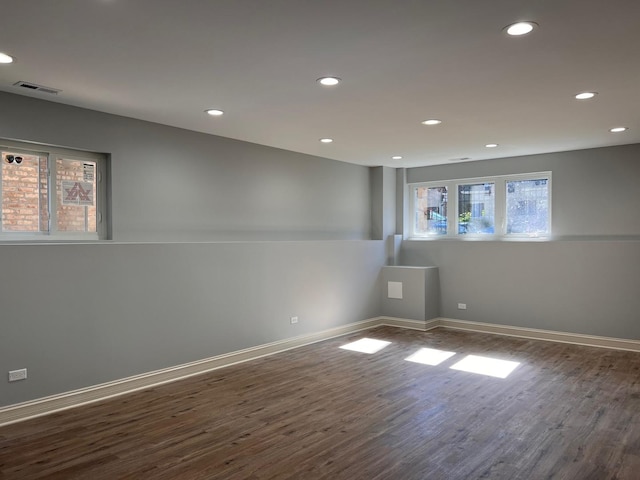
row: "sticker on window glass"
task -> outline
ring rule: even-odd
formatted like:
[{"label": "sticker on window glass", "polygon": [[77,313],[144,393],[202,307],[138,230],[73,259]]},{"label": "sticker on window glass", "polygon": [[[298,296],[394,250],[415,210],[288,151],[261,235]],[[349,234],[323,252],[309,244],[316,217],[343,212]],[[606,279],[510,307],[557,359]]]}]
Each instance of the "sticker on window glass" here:
[{"label": "sticker on window glass", "polygon": [[92,164],[85,164],[87,163],[83,164],[83,176],[84,182],[93,182],[95,177],[95,166]]},{"label": "sticker on window glass", "polygon": [[93,184],[89,182],[62,181],[62,188],[63,192],[62,199],[62,204],[65,205],[88,206],[94,206],[94,197]]}]

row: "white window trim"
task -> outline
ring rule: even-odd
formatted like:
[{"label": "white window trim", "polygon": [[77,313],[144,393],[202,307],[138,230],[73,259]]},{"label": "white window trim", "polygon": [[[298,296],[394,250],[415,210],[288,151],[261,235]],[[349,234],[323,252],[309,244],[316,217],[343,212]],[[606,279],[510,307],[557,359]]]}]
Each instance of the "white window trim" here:
[{"label": "white window trim", "polygon": [[[484,240],[513,240],[542,241],[551,239],[552,231],[552,171],[547,171],[485,177],[477,177],[425,182],[408,183],[409,212],[407,216],[409,221],[408,240],[467,240],[471,241]],[[549,200],[548,219],[549,231],[545,234],[506,234],[506,183],[510,181],[537,180],[547,178],[549,191]],[[495,183],[494,234],[470,233],[458,234],[458,186],[475,183]],[[415,188],[433,188],[436,187],[447,187],[447,234],[427,233],[416,234],[415,229],[415,217],[416,211],[415,198]]]},{"label": "white window trim", "polygon": [[[107,239],[108,231],[108,221],[106,217],[107,207],[107,155],[86,151],[76,150],[35,143],[31,143],[19,141],[0,139],[0,150],[10,150],[27,154],[36,154],[47,158],[47,169],[49,192],[49,232],[3,232],[0,227],[0,243],[29,242],[82,241],[95,241]],[[62,158],[71,160],[96,162],[96,183],[99,187],[96,196],[97,232],[93,233],[79,232],[59,232],[55,230],[56,220],[56,210],[53,206],[52,199],[55,195],[55,183],[57,163],[56,158]],[[2,185],[0,181],[0,200],[2,197]]]}]

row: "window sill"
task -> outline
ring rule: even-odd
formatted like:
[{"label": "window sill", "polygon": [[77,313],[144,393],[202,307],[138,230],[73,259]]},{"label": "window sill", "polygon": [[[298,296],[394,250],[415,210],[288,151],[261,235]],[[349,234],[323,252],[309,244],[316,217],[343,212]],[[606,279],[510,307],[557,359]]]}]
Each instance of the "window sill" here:
[{"label": "window sill", "polygon": [[8,235],[4,234],[0,236],[0,245],[7,244],[31,244],[64,243],[74,243],[78,242],[83,243],[94,243],[102,240],[96,234],[90,235],[83,234],[77,235],[57,235],[53,236],[47,235]]},{"label": "window sill", "polygon": [[463,242],[545,242],[552,241],[554,237],[548,236],[539,236],[535,237],[531,236],[508,236],[486,235],[478,236],[480,235],[466,236],[441,236],[433,235],[435,236],[421,237],[408,237],[407,241],[426,241]]}]

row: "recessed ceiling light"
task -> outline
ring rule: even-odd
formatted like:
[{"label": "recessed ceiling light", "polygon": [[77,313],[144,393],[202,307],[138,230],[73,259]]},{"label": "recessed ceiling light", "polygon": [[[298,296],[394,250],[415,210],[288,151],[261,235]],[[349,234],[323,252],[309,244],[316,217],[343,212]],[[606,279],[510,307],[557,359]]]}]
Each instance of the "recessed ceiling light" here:
[{"label": "recessed ceiling light", "polygon": [[214,116],[220,116],[224,114],[225,113],[221,110],[217,109],[208,109],[204,111],[209,115]]},{"label": "recessed ceiling light", "polygon": [[392,156],[392,158],[391,156],[392,160],[400,160],[404,157],[400,156]]},{"label": "recessed ceiling light", "polygon": [[321,138],[320,141],[322,143],[332,143],[333,141],[333,139],[329,138]]},{"label": "recessed ceiling light", "polygon": [[525,35],[533,31],[538,26],[535,22],[527,21],[519,22],[512,24],[508,26],[503,29],[508,35],[513,36],[520,36]]},{"label": "recessed ceiling light", "polygon": [[437,125],[442,123],[442,121],[437,119],[431,119],[427,120],[420,122],[425,125]]},{"label": "recessed ceiling light", "polygon": [[322,77],[318,79],[317,78],[317,82],[325,86],[334,86],[340,83],[341,79],[337,77]]},{"label": "recessed ceiling light", "polygon": [[485,145],[486,148],[494,148],[498,147],[498,144],[494,143],[490,143]]},{"label": "recessed ceiling light", "polygon": [[0,64],[8,64],[13,63],[14,59],[13,57],[7,54],[0,52]]},{"label": "recessed ceiling light", "polygon": [[591,99],[597,95],[597,92],[581,92],[583,93],[576,94],[575,97],[576,99],[581,100]]},{"label": "recessed ceiling light", "polygon": [[608,130],[612,133],[618,133],[623,132],[629,129],[627,128],[629,127],[615,127]]}]

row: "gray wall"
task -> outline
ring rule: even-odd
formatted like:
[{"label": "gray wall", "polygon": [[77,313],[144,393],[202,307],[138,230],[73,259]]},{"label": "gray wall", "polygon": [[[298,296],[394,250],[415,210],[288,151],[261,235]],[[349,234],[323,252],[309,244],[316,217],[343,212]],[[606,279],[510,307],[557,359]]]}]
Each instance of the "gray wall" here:
[{"label": "gray wall", "polygon": [[396,168],[396,195],[395,199],[396,217],[396,224],[395,233],[398,235],[403,235],[405,230],[405,218],[406,214],[405,209],[405,205],[408,204],[408,192],[406,186],[406,182],[407,168]]},{"label": "gray wall", "polygon": [[[371,206],[368,168],[8,94],[0,92],[0,137],[103,152],[111,154],[113,242],[58,245],[0,245],[0,374],[0,406],[45,396],[374,317],[379,314],[379,269],[385,262],[385,242],[368,240],[371,227]],[[6,371],[27,367],[28,380],[7,384]],[[290,326],[289,316],[299,315],[299,324]]]},{"label": "gray wall", "polygon": [[396,168],[382,167],[383,171],[383,186],[382,184],[384,202],[383,215],[384,220],[383,225],[383,238],[386,239],[396,233]]},{"label": "gray wall", "polygon": [[385,239],[395,234],[396,224],[396,173],[394,168],[386,167],[370,167],[371,216],[371,239]]},{"label": "gray wall", "polygon": [[[400,256],[402,265],[432,265],[440,267],[441,295],[441,315],[450,318],[640,340],[640,222],[637,217],[640,204],[640,145],[625,146],[410,169],[407,181],[412,182],[552,170],[553,205],[552,226],[555,241],[545,242],[472,241],[443,240],[403,242]],[[457,310],[457,302],[467,303],[468,310]]]},{"label": "gray wall", "polygon": [[[285,241],[279,242],[177,243],[152,244],[0,245],[2,274],[0,278],[1,306],[0,366],[5,371],[27,367],[29,377],[25,382],[7,383],[5,375],[0,384],[0,405],[5,405],[184,363],[286,338],[322,330],[379,315],[379,271],[384,259],[383,241]],[[299,323],[291,326],[289,318],[299,316]]]},{"label": "gray wall", "polygon": [[[384,266],[381,272],[381,315],[399,318],[424,321],[439,317],[440,307],[439,275],[437,267],[393,266]],[[399,282],[402,286],[402,298],[388,298],[388,282]]]},{"label": "gray wall", "polygon": [[[28,98],[0,93],[0,137],[103,152],[111,154],[113,242],[64,245],[0,245],[0,372],[28,367],[29,379],[11,384],[0,380],[0,406],[37,398],[373,317],[381,313],[379,268],[385,263],[385,241],[371,240],[373,210],[382,237],[399,226],[393,217],[393,170],[384,168],[376,170]],[[640,273],[640,222],[636,221],[640,198],[640,145],[410,169],[405,172],[410,182],[548,170],[553,171],[553,232],[561,241],[538,243],[427,241],[403,242],[401,260],[404,265],[438,265],[441,284],[441,314],[446,317],[627,338],[640,338]],[[468,311],[455,310],[456,302],[468,303]],[[296,326],[288,322],[293,314],[301,319]]]},{"label": "gray wall", "polygon": [[552,171],[552,231],[555,238],[607,236],[640,236],[640,223],[637,219],[637,210],[640,203],[640,189],[637,184],[640,177],[640,144],[499,159],[408,169],[407,176],[408,183],[545,171]]},{"label": "gray wall", "polygon": [[[439,265],[441,296],[441,315],[448,318],[621,338],[640,339],[640,241],[567,241],[531,243],[507,242],[429,242],[414,242],[403,244],[403,263],[414,265]],[[457,302],[467,303],[467,310],[457,310]]]},{"label": "gray wall", "polygon": [[364,167],[126,118],[0,92],[0,138],[38,142],[111,154],[112,181],[113,239],[120,241],[145,241],[341,239],[370,239],[369,170]]}]

